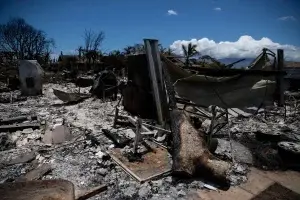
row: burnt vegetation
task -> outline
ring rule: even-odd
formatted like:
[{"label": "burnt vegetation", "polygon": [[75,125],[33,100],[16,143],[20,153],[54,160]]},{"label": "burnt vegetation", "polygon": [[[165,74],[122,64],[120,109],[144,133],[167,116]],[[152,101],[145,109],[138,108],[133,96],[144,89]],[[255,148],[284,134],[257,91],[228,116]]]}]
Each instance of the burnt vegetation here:
[{"label": "burnt vegetation", "polygon": [[35,59],[41,62],[49,62],[51,58],[50,57],[51,52],[52,54],[52,49],[55,47],[55,43],[53,39],[49,38],[45,32],[41,30],[35,28],[31,25],[27,23],[24,19],[20,18],[14,18],[9,21],[5,24],[0,24],[0,51],[5,52],[10,52],[14,54],[17,59]]}]

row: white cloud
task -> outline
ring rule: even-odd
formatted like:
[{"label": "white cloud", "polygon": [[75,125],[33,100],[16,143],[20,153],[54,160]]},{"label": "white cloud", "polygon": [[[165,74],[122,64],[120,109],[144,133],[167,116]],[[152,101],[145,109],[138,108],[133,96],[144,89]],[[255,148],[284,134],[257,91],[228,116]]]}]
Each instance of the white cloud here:
[{"label": "white cloud", "polygon": [[256,40],[250,36],[244,35],[239,38],[238,40],[233,42],[227,41],[216,42],[207,38],[186,40],[178,40],[173,42],[169,47],[179,54],[182,54],[182,45],[186,45],[190,42],[197,45],[197,50],[203,55],[209,55],[218,59],[223,58],[253,58],[259,55],[263,48],[267,48],[271,50],[276,53],[277,49],[284,49],[285,57],[287,60],[291,60],[300,61],[300,48],[292,45],[286,44],[280,44],[272,41],[271,39],[264,37],[259,40]]},{"label": "white cloud", "polygon": [[167,13],[169,15],[178,15],[178,13],[176,11],[172,10],[168,10]]},{"label": "white cloud", "polygon": [[223,10],[219,7],[214,8],[215,11],[219,11]]},{"label": "white cloud", "polygon": [[294,21],[297,19],[293,16],[284,16],[277,19],[280,19],[278,20],[285,21]]}]

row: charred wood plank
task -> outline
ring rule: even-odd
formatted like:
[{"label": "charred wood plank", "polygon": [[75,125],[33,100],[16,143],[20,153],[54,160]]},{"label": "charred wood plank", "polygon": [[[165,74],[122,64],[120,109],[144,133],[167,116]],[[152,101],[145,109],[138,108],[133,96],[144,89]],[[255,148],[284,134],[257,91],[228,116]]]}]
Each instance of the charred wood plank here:
[{"label": "charred wood plank", "polygon": [[20,164],[29,162],[35,159],[36,155],[35,156],[35,152],[32,151],[32,152],[25,153],[18,155],[19,156],[11,160],[3,161],[5,162],[0,162],[0,165],[9,166],[17,164]]},{"label": "charred wood plank", "polygon": [[51,171],[51,166],[48,164],[45,163],[40,166],[39,166],[31,171],[28,172],[28,173],[21,177],[15,180],[18,181],[29,181],[36,180],[40,179],[43,175]]},{"label": "charred wood plank", "polygon": [[38,129],[40,128],[40,123],[24,123],[24,124],[8,125],[4,125],[0,126],[0,132],[12,132],[25,129],[27,128]]},{"label": "charred wood plank", "polygon": [[0,125],[5,125],[10,124],[23,122],[28,120],[32,121],[33,120],[37,120],[37,116],[19,116],[17,117],[4,119],[0,119]]},{"label": "charred wood plank", "polygon": [[119,147],[123,148],[124,147],[130,142],[130,139],[129,139],[125,137],[120,136],[116,133],[112,133],[110,130],[106,129],[102,129],[103,133],[110,139],[111,139],[116,146]]},{"label": "charred wood plank", "polygon": [[96,195],[101,193],[102,192],[107,190],[107,186],[105,185],[101,185],[96,187],[95,187],[85,191],[80,191],[78,195],[77,194],[75,200],[85,200],[90,198]]}]

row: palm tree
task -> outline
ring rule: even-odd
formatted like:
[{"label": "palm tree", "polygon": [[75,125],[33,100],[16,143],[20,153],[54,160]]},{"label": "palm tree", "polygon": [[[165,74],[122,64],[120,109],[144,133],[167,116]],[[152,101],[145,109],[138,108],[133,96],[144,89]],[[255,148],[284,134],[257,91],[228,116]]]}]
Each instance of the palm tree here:
[{"label": "palm tree", "polygon": [[136,44],[133,46],[134,50],[134,54],[141,54],[145,53],[145,48],[144,44]]},{"label": "palm tree", "polygon": [[113,56],[117,57],[122,55],[121,51],[118,50],[114,50],[112,51],[107,55],[112,56]]},{"label": "palm tree", "polygon": [[185,63],[185,64],[187,68],[190,64],[190,58],[198,54],[199,53],[196,49],[197,45],[190,43],[187,46],[183,45],[182,44],[182,49],[184,54],[185,60],[186,58]]},{"label": "palm tree", "polygon": [[145,52],[145,48],[143,44],[135,44],[132,46],[128,46],[123,49],[125,55],[138,54],[146,53]]},{"label": "palm tree", "polygon": [[158,44],[158,48],[160,53],[163,54],[165,54],[166,51],[166,47],[165,49],[162,44]]},{"label": "palm tree", "polygon": [[94,65],[95,63],[98,59],[100,56],[100,52],[99,52],[95,50],[90,50],[85,52],[85,57],[88,61],[89,64],[93,63]]},{"label": "palm tree", "polygon": [[124,55],[131,55],[133,53],[134,49],[132,46],[128,46],[123,49]]},{"label": "palm tree", "polygon": [[169,56],[171,56],[175,55],[174,50],[170,48],[167,48],[164,53]]}]

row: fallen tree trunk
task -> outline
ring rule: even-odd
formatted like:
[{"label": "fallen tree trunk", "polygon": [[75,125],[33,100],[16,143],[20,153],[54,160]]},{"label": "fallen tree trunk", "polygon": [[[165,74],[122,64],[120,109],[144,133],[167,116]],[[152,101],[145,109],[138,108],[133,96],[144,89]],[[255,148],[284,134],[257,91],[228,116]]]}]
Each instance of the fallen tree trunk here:
[{"label": "fallen tree trunk", "polygon": [[173,109],[170,114],[171,122],[171,126],[173,142],[173,164],[172,168],[174,174],[187,176],[192,177],[198,175],[204,176],[206,178],[213,180],[222,185],[227,183],[227,173],[230,168],[230,164],[224,161],[218,159],[214,156],[210,152],[206,143],[204,133],[200,132],[194,128],[187,114],[177,109]]},{"label": "fallen tree trunk", "polygon": [[166,86],[169,98],[170,114],[170,120],[172,135],[173,146],[172,150],[173,164],[172,168],[173,174],[178,175],[182,175],[192,177],[200,175],[204,178],[207,178],[214,181],[218,184],[223,185],[228,183],[227,174],[231,166],[230,164],[224,161],[217,159],[214,155],[209,152],[208,147],[205,140],[205,136],[203,132],[199,132],[192,124],[189,117],[185,112],[178,109],[176,103],[175,95],[175,91],[166,68],[167,67],[163,67],[163,71],[165,79]]}]

